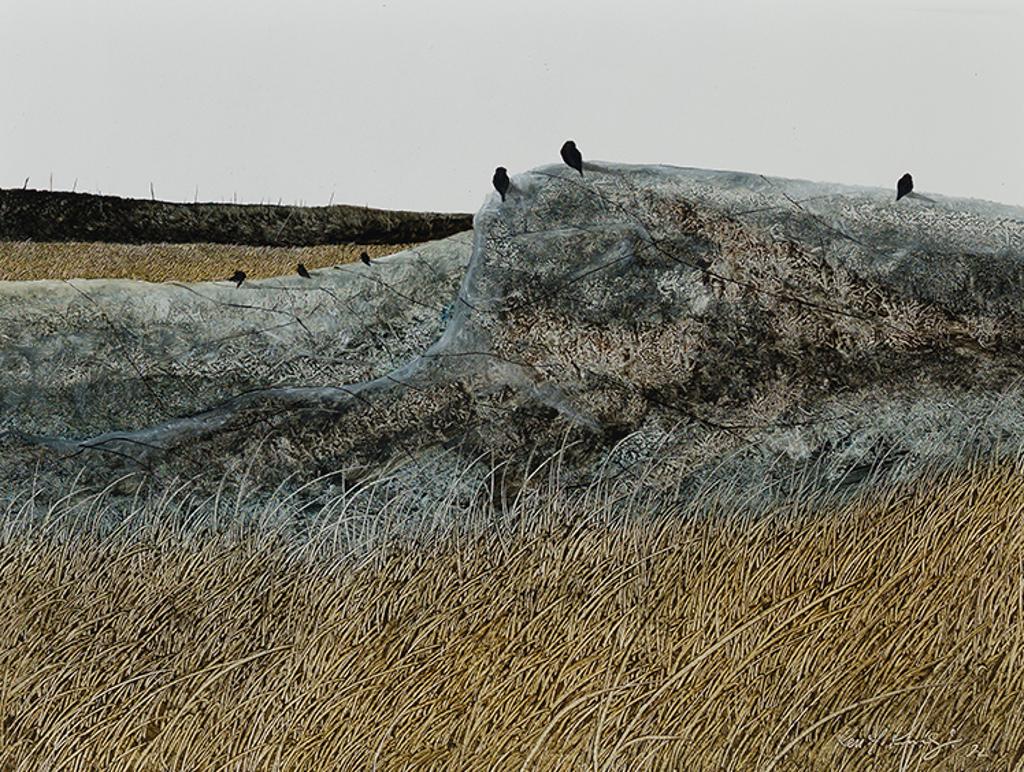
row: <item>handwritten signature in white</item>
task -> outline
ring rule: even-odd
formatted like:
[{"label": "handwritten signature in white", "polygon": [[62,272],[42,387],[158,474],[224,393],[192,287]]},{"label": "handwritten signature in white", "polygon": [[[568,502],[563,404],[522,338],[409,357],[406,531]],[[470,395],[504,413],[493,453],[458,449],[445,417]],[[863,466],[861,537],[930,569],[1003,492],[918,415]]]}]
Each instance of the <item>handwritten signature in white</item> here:
[{"label": "handwritten signature in white", "polygon": [[844,748],[875,751],[881,748],[908,748],[923,751],[922,760],[933,760],[944,752],[961,749],[967,757],[981,759],[992,758],[992,749],[986,750],[981,744],[974,742],[969,744],[966,738],[958,737],[955,729],[951,729],[945,738],[940,737],[935,731],[920,735],[905,733],[901,735],[889,729],[885,729],[880,732],[861,736],[856,735],[836,736],[836,742]]}]

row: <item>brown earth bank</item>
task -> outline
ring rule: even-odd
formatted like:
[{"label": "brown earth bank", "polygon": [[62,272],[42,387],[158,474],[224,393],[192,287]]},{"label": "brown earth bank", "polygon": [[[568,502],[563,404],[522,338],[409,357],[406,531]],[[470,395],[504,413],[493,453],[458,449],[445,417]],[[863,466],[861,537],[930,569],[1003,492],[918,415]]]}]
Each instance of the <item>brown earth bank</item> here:
[{"label": "brown earth bank", "polygon": [[472,228],[472,214],[395,211],[345,205],[314,207],[213,203],[173,203],[79,193],[12,189],[0,190],[0,240],[68,241],[138,243],[182,243],[203,242],[265,246],[303,246],[354,242],[372,244],[405,244],[442,238]]}]

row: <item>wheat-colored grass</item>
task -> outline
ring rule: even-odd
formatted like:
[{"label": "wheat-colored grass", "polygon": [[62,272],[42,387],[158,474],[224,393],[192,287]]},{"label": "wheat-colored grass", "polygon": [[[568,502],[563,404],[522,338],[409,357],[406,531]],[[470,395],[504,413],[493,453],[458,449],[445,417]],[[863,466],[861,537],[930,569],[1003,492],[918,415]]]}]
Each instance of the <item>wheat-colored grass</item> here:
[{"label": "wheat-colored grass", "polygon": [[102,278],[124,278],[155,282],[224,280],[236,270],[243,270],[251,278],[263,278],[294,273],[299,262],[304,263],[309,270],[357,261],[364,250],[373,258],[412,248],[417,244],[340,244],[299,247],[267,247],[200,243],[178,244],[129,244],[109,243],[0,241],[0,280],[18,281],[44,279]]},{"label": "wheat-colored grass", "polygon": [[[399,504],[374,511],[358,491],[331,501],[318,513],[279,501],[241,523],[240,504],[189,501],[183,494],[138,501],[129,520],[112,531],[103,499],[71,498],[45,511],[30,497],[10,506],[0,538],[0,769],[750,769],[1010,769],[1024,754],[1024,669],[1022,660],[1024,495],[1018,466],[964,470],[829,510],[801,505],[752,519],[705,505],[700,516],[590,490],[573,496],[556,488],[516,498],[502,510],[437,511],[402,536]],[[445,517],[468,517],[462,528]]]}]

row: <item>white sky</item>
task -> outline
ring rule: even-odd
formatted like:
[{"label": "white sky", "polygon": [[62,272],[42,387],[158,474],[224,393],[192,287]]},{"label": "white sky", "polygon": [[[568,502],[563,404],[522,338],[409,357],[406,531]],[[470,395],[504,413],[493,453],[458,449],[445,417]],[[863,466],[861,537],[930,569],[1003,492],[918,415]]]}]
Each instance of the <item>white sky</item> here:
[{"label": "white sky", "polygon": [[489,192],[494,166],[504,165],[513,173],[557,160],[564,139],[574,138],[587,159],[742,170],[843,183],[889,186],[910,170],[918,189],[1024,205],[1023,1],[1015,0],[227,0],[0,0],[0,187],[49,187],[71,189],[147,198],[151,181],[160,200],[206,200],[272,201],[365,204],[389,208],[475,211]]}]

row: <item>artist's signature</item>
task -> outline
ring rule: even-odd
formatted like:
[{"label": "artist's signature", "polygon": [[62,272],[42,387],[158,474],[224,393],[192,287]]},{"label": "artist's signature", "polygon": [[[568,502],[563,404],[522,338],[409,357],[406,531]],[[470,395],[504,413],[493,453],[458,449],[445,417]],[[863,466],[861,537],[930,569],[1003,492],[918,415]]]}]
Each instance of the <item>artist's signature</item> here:
[{"label": "artist's signature", "polygon": [[887,749],[920,753],[922,760],[933,760],[942,755],[954,753],[973,759],[995,759],[998,754],[998,744],[985,745],[957,735],[957,731],[952,729],[944,735],[936,732],[917,733],[913,732],[901,733],[888,728],[862,735],[840,733],[835,739],[837,744],[844,748],[872,753]]}]

